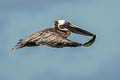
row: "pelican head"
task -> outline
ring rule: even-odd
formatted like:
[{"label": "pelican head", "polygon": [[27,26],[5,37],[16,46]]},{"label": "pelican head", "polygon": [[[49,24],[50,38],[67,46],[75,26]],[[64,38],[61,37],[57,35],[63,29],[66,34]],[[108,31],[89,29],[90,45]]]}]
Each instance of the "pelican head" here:
[{"label": "pelican head", "polygon": [[89,32],[83,29],[82,29],[79,27],[65,20],[58,20],[54,22],[55,26],[55,28],[60,30],[63,31],[68,31],[68,30],[74,33],[88,36],[95,36],[95,34]]}]

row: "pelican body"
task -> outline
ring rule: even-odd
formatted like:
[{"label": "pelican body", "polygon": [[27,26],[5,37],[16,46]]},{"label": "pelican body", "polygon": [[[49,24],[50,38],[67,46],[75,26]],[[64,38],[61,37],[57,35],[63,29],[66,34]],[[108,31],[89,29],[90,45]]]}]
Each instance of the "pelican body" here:
[{"label": "pelican body", "polygon": [[[58,48],[69,47],[86,46],[87,47],[93,44],[94,40],[95,42],[96,35],[85,30],[80,28],[80,27],[77,26],[72,24],[69,22],[65,20],[56,20],[58,21],[54,21],[55,28],[54,26],[54,28],[50,28],[36,32],[25,38],[24,39],[20,39],[17,45],[13,48],[12,49],[12,50],[16,50],[22,48],[26,46],[30,47],[44,45],[54,48]],[[84,44],[72,41],[68,39],[67,40],[68,36],[72,33],[71,32],[78,34],[84,35],[87,36],[92,36],[93,38],[89,41],[85,43]]]}]

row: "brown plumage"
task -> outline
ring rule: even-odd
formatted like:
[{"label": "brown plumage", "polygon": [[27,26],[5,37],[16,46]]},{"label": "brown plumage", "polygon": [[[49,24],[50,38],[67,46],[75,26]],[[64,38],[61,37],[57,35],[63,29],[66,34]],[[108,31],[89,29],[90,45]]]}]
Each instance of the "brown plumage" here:
[{"label": "brown plumage", "polygon": [[[70,25],[70,23],[64,20],[57,20],[59,21],[55,21],[55,28],[50,28],[40,31],[36,32],[22,40],[22,39],[19,41],[17,45],[13,48],[12,49],[12,50],[16,50],[23,47],[28,46],[28,47],[37,46],[44,45],[54,48],[59,48],[68,47],[72,47],[83,46],[81,45],[86,46],[84,43],[84,45],[80,43],[75,42],[67,39],[67,38],[71,33],[71,31],[68,27],[68,29],[65,27]],[[95,37],[95,35],[87,31],[86,33],[85,31],[85,36],[86,34],[90,36],[94,36],[95,39]],[[93,40],[89,43],[91,43],[90,46],[94,41],[96,39]],[[84,34],[84,32],[81,33]],[[72,32],[74,32],[73,30]]]}]

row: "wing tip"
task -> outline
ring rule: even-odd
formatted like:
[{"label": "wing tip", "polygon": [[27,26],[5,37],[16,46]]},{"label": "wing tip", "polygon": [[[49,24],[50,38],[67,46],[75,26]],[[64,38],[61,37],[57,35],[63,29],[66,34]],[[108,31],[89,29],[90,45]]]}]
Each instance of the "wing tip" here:
[{"label": "wing tip", "polygon": [[17,50],[15,49],[17,48],[12,48],[13,51]]},{"label": "wing tip", "polygon": [[13,47],[12,50],[15,51],[19,48]]}]

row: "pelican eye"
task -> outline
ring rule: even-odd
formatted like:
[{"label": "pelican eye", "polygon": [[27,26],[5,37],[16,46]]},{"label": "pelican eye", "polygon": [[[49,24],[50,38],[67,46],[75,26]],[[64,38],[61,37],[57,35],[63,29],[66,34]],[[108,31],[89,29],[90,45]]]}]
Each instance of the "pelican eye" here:
[{"label": "pelican eye", "polygon": [[70,25],[70,23],[68,22],[64,23],[66,24],[60,25],[61,30],[62,29],[65,29],[69,27]]}]

